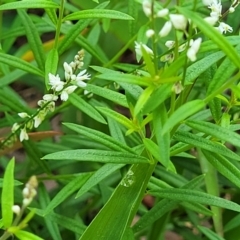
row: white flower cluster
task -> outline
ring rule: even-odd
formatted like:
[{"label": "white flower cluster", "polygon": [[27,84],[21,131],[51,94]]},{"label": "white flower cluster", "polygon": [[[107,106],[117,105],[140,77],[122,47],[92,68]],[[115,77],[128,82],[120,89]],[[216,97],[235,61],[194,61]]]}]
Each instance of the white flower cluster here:
[{"label": "white flower cluster", "polygon": [[26,184],[22,192],[23,195],[22,210],[19,205],[13,205],[12,207],[12,211],[17,215],[18,215],[22,214],[24,209],[32,202],[33,198],[37,195],[37,191],[36,191],[38,184],[38,182],[36,176],[32,176]]},{"label": "white flower cluster", "polygon": [[[182,31],[186,34],[187,23],[188,25],[188,19],[183,16],[184,15],[178,14],[170,14],[169,9],[165,8],[157,11],[152,6],[152,0],[143,0],[142,5],[143,11],[147,17],[152,18],[164,18],[167,20],[157,35],[161,38],[168,36],[172,29],[173,28],[177,30]],[[202,0],[204,5],[208,6],[211,11],[210,16],[203,19],[208,23],[213,26],[217,23],[220,25],[216,28],[221,34],[233,31],[232,27],[225,23],[220,20],[222,12],[222,7],[221,0]],[[184,51],[188,45],[189,47],[187,50],[187,56],[190,61],[196,61],[197,58],[196,55],[200,47],[202,40],[203,39],[199,38],[195,40],[190,40],[189,44],[182,44],[178,48],[178,52]],[[141,60],[142,54],[142,50],[141,52],[142,47],[151,55],[153,55],[152,51],[149,47],[142,43],[135,42],[135,49],[137,57],[137,61]],[[160,58],[161,61],[171,63],[174,59],[174,51],[170,51],[169,54],[165,55]],[[229,10],[230,13],[233,12],[238,5],[240,0],[235,0],[230,7]],[[157,33],[152,29],[148,29],[146,32],[146,36],[149,38],[153,37]],[[175,45],[175,41],[167,41],[165,45],[167,46],[169,50],[173,49]],[[152,12],[153,9],[156,12]]]},{"label": "white flower cluster", "polygon": [[12,132],[14,133],[20,130],[20,134],[19,138],[21,142],[29,139],[27,132],[27,130],[31,130],[33,127],[36,128],[40,125],[45,118],[48,112],[53,112],[55,109],[55,102],[58,100],[59,96],[62,101],[67,101],[70,94],[74,92],[78,87],[82,87],[82,88],[86,87],[86,83],[84,81],[90,79],[90,75],[84,69],[77,74],[75,74],[77,70],[82,68],[83,64],[84,52],[80,50],[76,56],[75,54],[74,60],[69,64],[64,62],[63,66],[65,71],[65,81],[61,80],[58,74],[56,75],[49,73],[49,84],[51,87],[52,93],[45,94],[42,100],[39,100],[38,103],[39,108],[36,114],[31,115],[31,116],[24,112],[17,114],[22,118],[27,119],[26,124],[22,125],[15,123],[12,128]]},{"label": "white flower cluster", "polygon": [[[211,10],[210,17],[206,17],[205,19],[209,24],[213,26],[218,22],[219,22],[219,26],[218,27],[214,27],[222,34],[226,34],[227,32],[231,32],[233,31],[232,27],[225,23],[221,21],[221,22],[219,21],[222,15],[222,7],[221,0],[203,0],[203,4],[207,6]],[[229,11],[231,13],[235,11],[235,9],[239,3],[238,1],[234,1],[236,2],[234,3],[230,6]]]},{"label": "white flower cluster", "polygon": [[[142,6],[143,10],[147,17],[166,18],[167,20],[161,30],[159,31],[158,36],[161,38],[165,37],[169,34],[172,29],[173,28],[180,31],[186,32],[186,30],[188,23],[188,19],[183,16],[184,15],[178,14],[170,14],[168,9],[166,8],[160,10],[155,13],[152,13],[152,4],[150,0],[143,0]],[[187,51],[187,56],[190,60],[191,61],[196,61],[196,55],[200,47],[202,40],[203,39],[199,38],[198,39],[190,41],[188,50]],[[135,42],[135,49],[138,62],[141,57],[142,57],[141,46],[151,55],[153,54],[151,49],[144,44]],[[174,52],[172,51],[168,54],[163,56],[160,60],[164,62],[172,62],[174,59]],[[152,29],[148,29],[145,35],[149,38],[154,36],[156,32]],[[167,41],[165,45],[167,46],[169,50],[173,48],[176,42],[172,41]],[[178,52],[180,52],[184,51],[187,45],[188,44],[183,44],[178,47]]]}]

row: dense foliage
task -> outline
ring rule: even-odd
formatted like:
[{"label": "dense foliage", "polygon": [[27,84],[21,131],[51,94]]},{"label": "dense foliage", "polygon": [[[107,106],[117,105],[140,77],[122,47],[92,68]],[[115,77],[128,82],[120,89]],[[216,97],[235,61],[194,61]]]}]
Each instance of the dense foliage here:
[{"label": "dense foliage", "polygon": [[1,194],[1,240],[15,238],[24,240],[59,239],[103,240],[160,239],[194,239],[228,240],[239,239],[238,232],[240,224],[240,159],[239,155],[240,139],[238,132],[240,128],[239,100],[240,96],[240,48],[239,23],[240,9],[238,0],[178,0],[174,1],[136,0],[85,1],[77,0],[24,0],[20,1],[2,0],[0,4],[0,39],[1,43],[0,60],[0,164],[2,176],[0,180]]}]

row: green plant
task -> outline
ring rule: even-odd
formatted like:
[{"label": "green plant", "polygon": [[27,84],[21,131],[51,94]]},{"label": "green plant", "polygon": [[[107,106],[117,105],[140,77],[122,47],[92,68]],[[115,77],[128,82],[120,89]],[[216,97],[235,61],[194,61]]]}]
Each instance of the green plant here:
[{"label": "green plant", "polygon": [[[240,63],[239,26],[235,23],[240,12],[239,1],[198,0],[192,1],[181,0],[160,2],[152,0],[104,1],[75,1],[23,0],[19,1],[5,1],[0,5],[1,35],[0,70],[0,130],[5,133],[0,142],[1,166],[5,171],[3,179],[1,208],[2,218],[0,225],[3,231],[1,239],[7,239],[13,235],[20,239],[142,239],[165,239],[166,232],[175,232],[184,239],[238,239],[240,170],[239,159],[240,137],[237,132],[239,128],[239,74]],[[19,87],[30,91],[37,96],[33,101],[17,91]],[[19,182],[28,182],[22,191]],[[20,40],[25,34],[27,41]],[[13,154],[16,160],[9,160]],[[18,39],[20,46],[15,46]]]}]

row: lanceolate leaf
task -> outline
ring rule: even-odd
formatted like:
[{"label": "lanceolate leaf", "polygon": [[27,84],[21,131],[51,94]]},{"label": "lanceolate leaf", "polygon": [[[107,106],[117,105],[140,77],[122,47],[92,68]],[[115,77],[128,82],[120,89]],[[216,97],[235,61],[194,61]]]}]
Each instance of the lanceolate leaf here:
[{"label": "lanceolate leaf", "polygon": [[17,57],[7,54],[1,53],[0,51],[0,62],[4,63],[15,68],[20,69],[27,72],[37,75],[42,76],[44,76],[44,73],[40,70],[34,66],[25,61],[20,59]]},{"label": "lanceolate leaf", "polygon": [[220,52],[213,53],[207,56],[193,64],[189,67],[187,68],[185,82],[186,84],[190,84],[201,74],[208,69],[211,65],[215,63],[225,56],[225,55],[222,51],[218,51]]},{"label": "lanceolate leaf", "polygon": [[[109,200],[88,227],[80,239],[83,240],[95,239],[102,240],[121,240],[124,235],[127,228],[129,227],[141,201],[146,188],[148,182],[154,168],[154,165],[140,164],[134,164],[130,169],[125,177],[117,187]],[[128,182],[130,179],[131,176],[131,181]]]},{"label": "lanceolate leaf", "polygon": [[113,119],[129,129],[137,129],[137,128],[133,123],[133,122],[123,115],[117,112],[105,107],[97,107],[98,110],[105,115],[112,118]]},{"label": "lanceolate leaf", "polygon": [[[143,215],[133,227],[133,231],[136,232],[138,232],[142,230],[153,223],[158,219],[168,212],[169,212],[175,208],[179,202],[179,200],[175,200],[163,199],[155,204],[147,213]],[[203,179],[205,177],[203,176],[199,176],[183,186],[182,188],[186,188],[187,190],[191,189],[195,189]],[[158,189],[160,190],[161,188],[159,187]]]},{"label": "lanceolate leaf", "polygon": [[162,134],[163,135],[177,124],[181,122],[183,120],[189,117],[195,113],[199,111],[205,106],[205,102],[201,100],[195,100],[188,102],[177,109],[169,118],[163,127]]},{"label": "lanceolate leaf", "polygon": [[87,149],[83,149],[79,150],[68,150],[54,153],[46,155],[41,159],[62,160],[66,160],[73,161],[71,160],[82,161],[100,162],[105,163],[124,163],[128,164],[141,163],[148,163],[148,159],[145,158],[134,154],[128,153],[124,153],[112,151],[99,150]]},{"label": "lanceolate leaf", "polygon": [[26,37],[27,35],[28,42],[34,55],[34,59],[35,59],[37,63],[39,68],[42,70],[44,70],[45,66],[45,54],[43,49],[43,45],[38,32],[31,18],[27,13],[25,10],[20,9],[18,10],[18,14],[20,17],[22,22],[25,29]]},{"label": "lanceolate leaf", "polygon": [[115,72],[113,73],[104,73],[97,76],[98,78],[111,81],[114,81],[120,84],[121,83],[127,83],[142,86],[149,86],[152,84],[146,80],[148,79],[142,77],[129,74],[119,73],[120,72]]},{"label": "lanceolate leaf", "polygon": [[95,94],[118,104],[125,107],[128,107],[128,104],[125,96],[124,95],[109,89],[90,84],[86,84],[88,85],[84,88],[87,90]]},{"label": "lanceolate leaf", "polygon": [[29,0],[23,0],[25,1],[15,2],[17,1],[13,2],[7,3],[0,6],[0,10],[6,10],[19,9],[36,8],[57,8],[60,6],[55,3],[51,1],[45,0],[33,0],[35,1]]},{"label": "lanceolate leaf", "polygon": [[69,98],[70,102],[76,107],[89,116],[97,121],[101,123],[106,124],[106,122],[105,120],[99,112],[90,104],[81,97],[74,93],[72,93]]},{"label": "lanceolate leaf", "polygon": [[49,213],[56,207],[60,204],[68,197],[81,188],[83,185],[92,174],[93,173],[83,173],[71,181],[66,185],[59,191],[48,205],[46,209],[44,210],[44,214],[42,215],[45,215]]},{"label": "lanceolate leaf", "polygon": [[208,205],[215,206],[228,209],[235,211],[240,212],[240,205],[237,204],[231,201],[221,198],[202,192],[194,190],[186,189],[178,189],[174,188],[176,189],[161,189],[157,192],[150,191],[153,195],[161,198],[165,198],[173,200],[183,201],[197,203]]},{"label": "lanceolate leaf", "polygon": [[70,20],[89,19],[94,18],[106,18],[113,19],[130,20],[134,20],[132,17],[127,14],[115,10],[103,9],[92,9],[88,10],[84,10],[67,15],[63,20],[63,21]]},{"label": "lanceolate leaf", "polygon": [[99,169],[94,173],[93,174],[85,183],[80,189],[77,194],[76,197],[77,198],[79,197],[85,193],[94,186],[96,185],[102,180],[107,177],[114,172],[119,169],[126,165],[124,164],[117,164],[107,163]]},{"label": "lanceolate leaf", "polygon": [[240,147],[240,135],[228,129],[212,123],[203,121],[196,121],[188,120],[187,122],[186,120],[186,124],[192,128],[217,138],[220,140],[222,140],[230,143],[238,147]]},{"label": "lanceolate leaf", "polygon": [[13,159],[11,159],[6,168],[4,175],[3,183],[1,200],[2,216],[3,224],[4,228],[7,228],[11,226],[13,218],[13,214],[12,207],[14,204],[14,172],[15,160]]},{"label": "lanceolate leaf", "polygon": [[183,131],[178,131],[173,135],[174,139],[178,140],[178,141],[186,143],[190,145],[216,153],[221,154],[224,156],[240,161],[240,156],[230,150],[219,143],[211,141],[211,140],[198,136],[198,135]]},{"label": "lanceolate leaf", "polygon": [[240,170],[235,165],[231,163],[231,161],[225,158],[219,154],[207,151],[208,150],[202,150],[203,153],[207,159],[211,164],[217,170],[234,184],[240,188]]},{"label": "lanceolate leaf", "polygon": [[129,147],[114,139],[114,138],[99,131],[89,128],[79,125],[71,123],[64,123],[64,125],[70,129],[97,142],[102,144],[110,149],[117,151],[135,153],[133,149]]}]

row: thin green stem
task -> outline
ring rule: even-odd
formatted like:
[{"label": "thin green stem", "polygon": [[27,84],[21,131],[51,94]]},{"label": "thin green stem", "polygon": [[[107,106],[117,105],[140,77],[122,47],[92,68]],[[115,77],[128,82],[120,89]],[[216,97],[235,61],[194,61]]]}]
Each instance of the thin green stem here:
[{"label": "thin green stem", "polygon": [[[208,162],[203,154],[199,148],[198,150],[198,157],[202,171],[202,172],[206,174],[205,179],[206,189],[209,194],[219,197],[220,193],[219,192],[219,187],[218,183],[217,172],[215,168]],[[223,230],[222,217],[222,213],[221,208],[213,206],[211,206],[211,209],[213,213],[212,219],[213,219],[214,228],[215,228],[217,234],[219,234],[219,236],[223,236]]]},{"label": "thin green stem", "polygon": [[59,15],[57,25],[55,36],[54,47],[55,48],[57,49],[59,41],[61,26],[63,17],[64,7],[64,2],[66,1],[62,0],[61,1],[59,11]]}]

